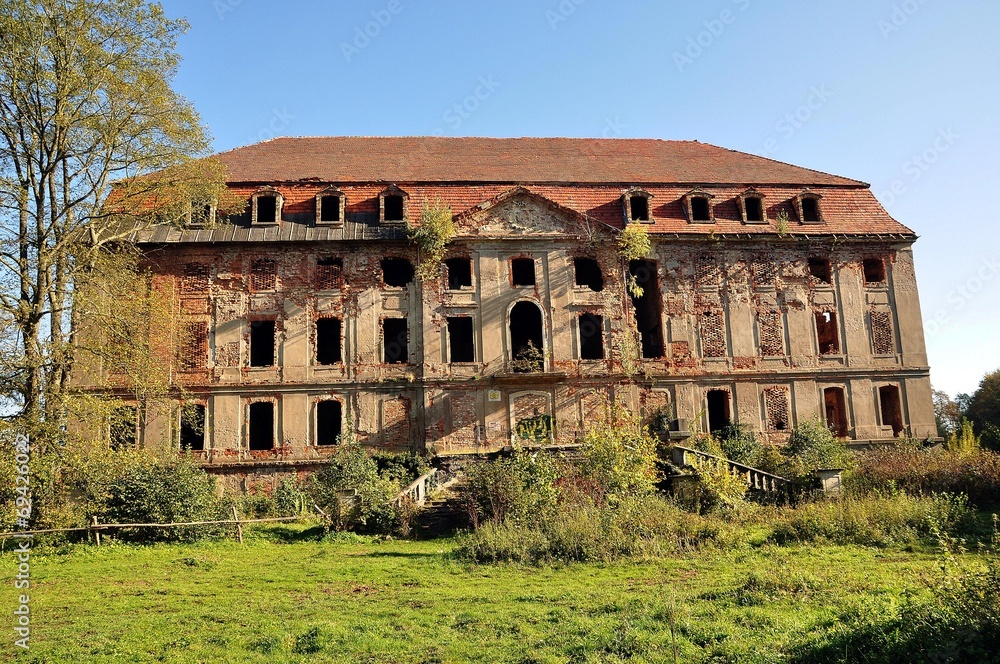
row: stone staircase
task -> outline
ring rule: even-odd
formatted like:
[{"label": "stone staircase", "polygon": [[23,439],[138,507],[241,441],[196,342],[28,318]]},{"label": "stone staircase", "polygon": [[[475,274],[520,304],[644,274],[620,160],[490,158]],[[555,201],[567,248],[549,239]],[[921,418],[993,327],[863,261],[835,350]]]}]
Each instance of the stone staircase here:
[{"label": "stone staircase", "polygon": [[420,507],[412,523],[411,536],[420,539],[428,539],[453,534],[456,530],[467,527],[469,523],[468,515],[461,498],[461,475],[449,480],[435,489],[426,499]]},{"label": "stone staircase", "polygon": [[696,475],[699,469],[709,465],[719,466],[725,464],[730,474],[742,477],[746,482],[752,494],[775,497],[787,495],[793,486],[791,480],[711,454],[677,445],[672,448],[672,465],[682,469],[688,469]]}]

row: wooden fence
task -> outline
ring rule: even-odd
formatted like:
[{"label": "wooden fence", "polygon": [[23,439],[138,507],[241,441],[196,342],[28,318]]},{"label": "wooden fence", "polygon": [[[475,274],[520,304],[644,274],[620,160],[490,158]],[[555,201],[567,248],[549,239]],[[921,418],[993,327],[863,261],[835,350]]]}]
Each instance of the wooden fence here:
[{"label": "wooden fence", "polygon": [[[234,526],[234,532],[239,542],[243,543],[243,525],[265,523],[290,522],[315,519],[318,517],[310,514],[290,516],[248,519],[241,519],[233,507],[233,519],[213,520],[189,522],[163,523],[100,523],[95,515],[90,525],[82,527],[58,528],[4,532],[0,533],[0,542],[5,542],[8,538],[40,534],[86,532],[88,541],[93,538],[97,545],[101,546],[101,532],[118,529],[137,528],[158,528],[162,529],[195,526],[225,525]],[[330,523],[330,516],[314,504],[319,519],[324,523],[324,527],[328,530]]]}]

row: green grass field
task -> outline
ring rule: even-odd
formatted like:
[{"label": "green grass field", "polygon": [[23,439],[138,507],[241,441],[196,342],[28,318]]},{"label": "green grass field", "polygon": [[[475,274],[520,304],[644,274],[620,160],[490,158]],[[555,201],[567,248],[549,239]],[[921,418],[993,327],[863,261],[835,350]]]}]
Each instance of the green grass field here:
[{"label": "green grass field", "polygon": [[252,533],[243,546],[231,540],[157,546],[75,546],[35,553],[31,560],[31,648],[26,652],[14,647],[15,561],[8,550],[2,557],[4,635],[0,659],[22,662],[524,662],[674,662],[674,642],[681,662],[785,662],[796,646],[829,633],[841,618],[879,603],[898,601],[906,590],[919,591],[938,568],[934,553],[838,546],[749,547],[727,552],[706,552],[655,560],[545,567],[479,566],[459,562],[449,554],[456,542],[450,539],[423,542],[371,540],[349,536],[320,542],[297,529],[273,528]]}]

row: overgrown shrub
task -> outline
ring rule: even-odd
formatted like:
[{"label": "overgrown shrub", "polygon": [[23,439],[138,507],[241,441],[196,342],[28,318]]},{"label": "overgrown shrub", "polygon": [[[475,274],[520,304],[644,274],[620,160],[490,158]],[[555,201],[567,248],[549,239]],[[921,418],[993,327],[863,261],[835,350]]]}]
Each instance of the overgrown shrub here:
[{"label": "overgrown shrub", "polygon": [[558,561],[609,561],[627,556],[646,555],[662,555],[689,551],[708,546],[732,547],[738,537],[732,534],[733,529],[718,521],[711,521],[681,509],[667,499],[657,496],[624,499],[615,505],[563,504],[546,516],[530,522],[502,521],[485,523],[475,531],[460,537],[456,555],[463,559],[480,563],[507,562],[536,564]]},{"label": "overgrown shrub", "polygon": [[583,472],[598,488],[600,493],[599,500],[617,502],[626,498],[649,495],[655,490],[655,484],[659,477],[657,450],[658,443],[637,420],[627,417],[619,417],[611,422],[596,424],[585,433],[581,448],[584,459],[582,465]]},{"label": "overgrown shrub", "polygon": [[773,519],[771,540],[780,544],[795,542],[804,543],[822,540],[838,544],[853,544],[882,547],[897,544],[913,543],[937,534],[969,525],[972,515],[966,499],[962,496],[943,494],[924,497],[907,496],[904,492],[889,496],[847,497],[838,500],[803,503],[796,508],[776,512]]},{"label": "overgrown shrub", "polygon": [[356,443],[348,443],[338,446],[329,463],[311,476],[305,488],[310,499],[330,516],[336,528],[383,534],[394,532],[399,526],[399,507],[394,501],[401,488],[400,482],[379,473],[377,461]]},{"label": "overgrown shrub", "polygon": [[858,455],[855,469],[847,479],[847,487],[852,493],[863,494],[895,487],[916,495],[928,495],[932,493],[961,493],[967,495],[973,504],[983,507],[1000,504],[1000,454],[987,450],[959,453],[923,448],[911,443],[901,442],[891,447],[876,449]]},{"label": "overgrown shrub", "polygon": [[249,491],[241,496],[238,501],[237,510],[242,517],[261,518],[291,516],[303,513],[310,504],[308,496],[290,479],[283,479],[271,490],[255,490]]},{"label": "overgrown shrub", "polygon": [[[147,456],[110,482],[104,520],[113,523],[166,523],[217,520],[226,518],[226,504],[217,496],[214,479],[186,458],[165,463]],[[201,526],[163,529],[119,529],[114,532],[116,537],[139,540],[184,539],[195,539],[219,530]]]},{"label": "overgrown shrub", "polygon": [[544,452],[529,453],[523,450],[516,450],[511,456],[477,464],[470,469],[462,493],[462,499],[473,527],[478,528],[484,521],[522,523],[543,517],[555,507],[557,499],[556,479],[557,475],[555,462],[550,455]]},{"label": "overgrown shrub", "polygon": [[801,422],[794,427],[787,443],[786,454],[789,460],[786,465],[788,477],[801,477],[811,475],[816,469],[827,468],[848,468],[851,462],[851,454],[842,443],[837,441],[830,430],[823,422],[814,420]]},{"label": "overgrown shrub", "polygon": [[722,451],[725,457],[735,462],[753,467],[760,450],[760,442],[756,433],[747,426],[737,423],[733,423],[720,430],[716,436]]},{"label": "overgrown shrub", "polygon": [[745,477],[731,473],[728,466],[725,462],[713,463],[708,462],[701,465],[698,469],[698,490],[695,501],[698,511],[706,512],[716,508],[734,508],[742,505],[749,490]]}]

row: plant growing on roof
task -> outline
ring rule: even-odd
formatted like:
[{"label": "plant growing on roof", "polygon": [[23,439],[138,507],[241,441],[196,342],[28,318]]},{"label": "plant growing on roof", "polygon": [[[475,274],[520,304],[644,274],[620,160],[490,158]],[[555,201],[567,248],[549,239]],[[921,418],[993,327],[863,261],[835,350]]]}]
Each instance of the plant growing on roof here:
[{"label": "plant growing on roof", "polygon": [[429,280],[437,277],[448,246],[455,235],[455,227],[453,221],[453,214],[450,208],[439,199],[431,203],[425,203],[421,211],[421,221],[419,227],[414,227],[407,223],[406,231],[408,239],[419,247],[422,255],[416,271],[418,276],[422,280]]},{"label": "plant growing on roof", "polygon": [[784,237],[788,235],[789,227],[789,217],[787,211],[782,210],[777,213],[776,220],[777,230],[779,237]]},{"label": "plant growing on roof", "polygon": [[[628,224],[620,234],[618,240],[618,252],[622,259],[627,263],[631,261],[639,260],[647,256],[651,249],[651,243],[646,227],[638,224]],[[643,289],[639,286],[635,275],[629,274],[627,288],[632,297],[642,297]]]}]

